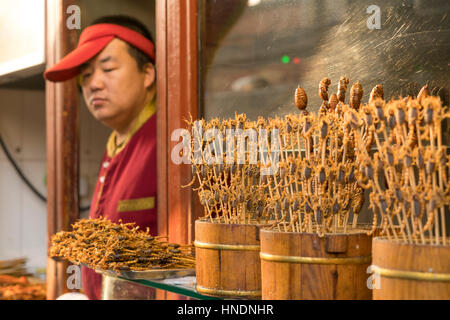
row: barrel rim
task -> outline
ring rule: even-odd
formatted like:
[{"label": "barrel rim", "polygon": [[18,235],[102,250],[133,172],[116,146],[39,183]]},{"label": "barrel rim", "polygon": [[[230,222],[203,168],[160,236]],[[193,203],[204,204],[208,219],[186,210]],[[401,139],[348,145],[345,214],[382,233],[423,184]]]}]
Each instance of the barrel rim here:
[{"label": "barrel rim", "polygon": [[204,287],[200,285],[196,284],[196,290],[197,292],[206,294],[223,296],[238,297],[261,297],[263,291],[259,290],[246,290],[248,291],[241,290],[237,290],[217,289]]},{"label": "barrel rim", "polygon": [[[295,232],[287,231],[269,230],[264,228],[260,228],[260,233],[276,233],[283,234],[300,235],[315,236],[320,237],[317,233],[313,232],[312,233],[308,232]],[[365,232],[365,229],[361,229],[360,232],[354,232],[348,233],[350,232],[344,233],[324,233],[323,237],[336,236],[347,236],[362,235],[370,237],[373,236],[367,233],[371,230],[367,229]]]},{"label": "barrel rim", "polygon": [[270,225],[268,222],[267,224],[261,223],[227,223],[215,221],[217,219],[213,219],[213,221],[211,221],[211,219],[205,218],[200,218],[196,220],[195,219],[195,223],[201,223],[218,225],[229,226],[244,226],[262,228]]},{"label": "barrel rim", "polygon": [[223,250],[244,251],[260,251],[260,245],[254,244],[223,244],[209,243],[196,240],[194,241],[194,245],[196,248],[207,249]]},{"label": "barrel rim", "polygon": [[373,241],[373,244],[378,243],[389,243],[393,245],[400,246],[407,246],[435,248],[440,248],[444,249],[446,248],[450,249],[450,238],[447,238],[449,244],[447,245],[440,244],[426,243],[425,244],[421,243],[408,243],[401,239],[395,240],[397,239],[388,239],[388,238],[384,236],[380,236],[378,237],[374,237],[372,241]]},{"label": "barrel rim", "polygon": [[378,275],[382,277],[403,280],[431,281],[436,282],[450,282],[450,273],[435,273],[431,272],[411,271],[402,270],[386,268],[383,268],[376,265],[371,265],[371,269],[373,274]]},{"label": "barrel rim", "polygon": [[365,264],[370,264],[372,260],[372,256],[345,257],[313,257],[291,256],[279,255],[271,254],[260,252],[260,256],[261,260],[273,262],[295,263],[304,264]]}]

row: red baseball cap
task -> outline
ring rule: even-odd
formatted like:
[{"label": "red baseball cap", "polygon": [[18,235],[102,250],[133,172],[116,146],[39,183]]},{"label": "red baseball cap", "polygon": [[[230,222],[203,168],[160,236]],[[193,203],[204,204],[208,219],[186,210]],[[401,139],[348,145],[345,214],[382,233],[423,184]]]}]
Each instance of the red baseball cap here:
[{"label": "red baseball cap", "polygon": [[81,72],[80,67],[99,53],[116,37],[130,44],[140,50],[149,57],[153,64],[155,61],[155,48],[153,43],[148,39],[139,33],[128,28],[114,24],[103,23],[93,25],[85,28],[81,35],[76,49],[75,49],[50,68],[44,72],[44,78],[50,81],[56,82],[68,80],[76,76]]}]

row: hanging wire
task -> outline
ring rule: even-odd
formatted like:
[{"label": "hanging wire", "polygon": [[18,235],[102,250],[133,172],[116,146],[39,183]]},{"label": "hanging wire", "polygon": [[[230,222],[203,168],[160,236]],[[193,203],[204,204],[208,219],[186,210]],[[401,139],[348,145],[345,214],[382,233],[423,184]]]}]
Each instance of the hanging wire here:
[{"label": "hanging wire", "polygon": [[[22,180],[39,199],[46,203],[47,199],[45,195],[44,195],[35,187],[33,185],[27,178],[22,171],[13,158],[5,144],[1,135],[0,136],[0,145],[8,160],[11,164],[12,165],[16,172]],[[85,207],[79,207],[79,211],[81,212],[86,211],[90,209],[90,205]]]}]

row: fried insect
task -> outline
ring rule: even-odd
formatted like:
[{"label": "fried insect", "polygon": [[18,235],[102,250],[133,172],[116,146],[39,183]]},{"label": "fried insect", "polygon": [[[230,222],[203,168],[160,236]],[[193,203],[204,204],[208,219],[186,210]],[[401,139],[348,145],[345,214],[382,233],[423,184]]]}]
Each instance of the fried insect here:
[{"label": "fried insect", "polygon": [[336,108],[336,107],[339,102],[337,95],[334,92],[330,97],[329,101],[328,102],[328,108],[330,112],[334,112]]},{"label": "fried insect", "polygon": [[381,84],[377,84],[372,90],[369,97],[369,103],[371,103],[378,99],[384,100],[384,92],[383,87]]},{"label": "fried insect", "polygon": [[340,102],[345,103],[345,97],[347,89],[348,83],[349,85],[349,80],[347,77],[341,76],[338,85],[337,92],[337,97]]},{"label": "fried insect", "polygon": [[[360,185],[370,190],[370,207],[374,212],[374,220],[380,215],[383,234],[392,239],[412,243],[429,243],[446,245],[448,242],[445,221],[445,208],[450,205],[450,183],[449,179],[450,163],[447,149],[442,140],[442,122],[450,117],[450,113],[447,107],[443,107],[438,97],[428,96],[428,88],[424,86],[416,99],[412,98],[393,100],[384,106],[379,98],[364,107],[359,113],[349,111],[347,117],[359,117],[362,127],[350,126],[360,147],[356,148],[357,161],[361,164],[357,177]],[[362,147],[364,139],[362,133],[372,131],[377,149],[373,154]],[[375,118],[368,120],[368,114],[373,114]]]},{"label": "fried insect", "polygon": [[419,106],[417,100],[409,100],[408,103],[407,107],[408,111],[408,131],[407,142],[408,146],[412,149],[417,146],[418,140],[418,136],[416,122],[418,121],[420,104]]},{"label": "fried insect", "polygon": [[[218,155],[223,154],[210,140],[198,142],[202,147],[202,163],[197,163],[191,174],[197,177],[193,184],[205,209],[205,218],[222,223],[267,223],[270,227],[292,232],[316,232],[320,235],[332,232],[345,232],[357,227],[358,215],[364,203],[364,188],[370,188],[369,206],[373,211],[373,231],[379,227],[390,238],[401,240],[425,242],[425,236],[432,236],[435,243],[443,242],[444,227],[438,222],[443,220],[441,208],[449,203],[449,159],[440,135],[441,121],[449,116],[447,109],[442,108],[437,100],[424,96],[421,101],[411,98],[385,102],[382,85],[374,86],[367,105],[360,104],[363,94],[362,85],[358,82],[352,86],[349,106],[343,103],[348,82],[347,78],[341,76],[337,94],[330,96],[329,100],[323,100],[323,113],[308,113],[306,92],[299,86],[295,92],[294,99],[297,108],[303,112],[272,118],[259,117],[257,121],[251,121],[243,114],[230,119],[203,121],[202,129],[216,128],[225,138],[224,145],[230,142],[230,149],[226,149],[225,164],[206,162],[208,152]],[[227,129],[253,129],[262,134],[255,139],[248,133],[244,138],[226,133]],[[323,78],[319,90],[321,98],[328,97],[328,78]],[[255,150],[263,150],[258,157],[252,158]]]},{"label": "fried insect", "polygon": [[328,88],[331,83],[331,81],[330,79],[326,77],[321,80],[319,84],[319,95],[324,102],[327,102],[328,100]]},{"label": "fried insect", "polygon": [[363,90],[362,86],[358,80],[351,88],[350,93],[350,105],[353,109],[358,110],[359,110],[360,105],[363,94]]},{"label": "fried insect", "polygon": [[294,97],[296,107],[300,110],[302,111],[306,109],[308,100],[307,95],[304,89],[299,86],[298,87],[295,92],[295,99]]},{"label": "fried insect", "polygon": [[140,271],[157,268],[195,268],[195,258],[192,245],[182,246],[178,244],[170,243],[161,240],[162,237],[152,237],[148,231],[141,231],[134,223],[116,224],[108,220],[99,218],[90,220],[82,219],[73,224],[73,231],[62,231],[53,235],[51,239],[51,246],[49,252],[50,257],[64,259],[76,264],[85,264],[94,269],[111,270],[119,272],[126,270]]},{"label": "fried insect", "polygon": [[33,283],[25,276],[0,275],[0,300],[46,300],[46,283]]},{"label": "fried insect", "polygon": [[423,100],[424,99],[430,95],[429,89],[427,84],[422,87],[417,96],[417,100],[419,104],[422,104]]},{"label": "fried insect", "polygon": [[[280,171],[279,180],[286,179],[288,183],[278,183],[274,188],[270,188],[270,193],[266,196],[268,205],[267,210],[276,214],[278,222],[273,227],[283,231],[306,232],[316,232],[321,236],[326,233],[343,232],[357,227],[357,217],[364,201],[362,188],[358,186],[355,179],[354,146],[355,140],[350,134],[346,139],[344,150],[342,141],[345,134],[344,129],[346,120],[337,113],[326,110],[327,103],[322,104],[322,112],[316,114],[290,116],[276,122],[297,124],[295,130],[284,130],[295,142],[285,143],[282,138],[281,151],[293,146],[303,149],[304,152],[290,153],[286,156],[281,152]],[[350,117],[346,122],[351,126],[358,126],[356,117]],[[353,216],[353,222],[348,224],[349,217]],[[340,103],[334,94],[335,104]],[[280,127],[285,127],[281,124],[276,125]]]}]

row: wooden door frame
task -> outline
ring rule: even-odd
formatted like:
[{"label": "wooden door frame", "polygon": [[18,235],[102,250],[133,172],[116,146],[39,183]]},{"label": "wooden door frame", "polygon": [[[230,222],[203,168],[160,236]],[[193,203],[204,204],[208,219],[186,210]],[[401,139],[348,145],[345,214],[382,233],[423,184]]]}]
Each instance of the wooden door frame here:
[{"label": "wooden door frame", "polygon": [[[177,142],[171,142],[171,134],[174,129],[186,127],[184,120],[191,114],[193,118],[198,118],[198,65],[197,0],[157,0],[156,5],[156,47],[157,93],[158,189],[157,201],[158,207],[158,234],[168,236],[169,241],[180,243],[190,243],[194,238],[194,222],[201,212],[197,198],[190,188],[181,188],[191,180],[189,165],[176,165],[171,160],[171,149]],[[49,246],[51,236],[62,230],[68,230],[78,217],[79,133],[79,116],[78,93],[75,81],[56,83],[46,81],[47,184],[47,242]],[[67,6],[76,4],[76,0],[47,0],[46,33],[47,51],[46,55],[47,69],[76,47],[77,41],[76,30],[69,30],[64,22]],[[67,263],[57,262],[48,257],[47,268],[47,299],[54,299],[67,291]]]},{"label": "wooden door frame", "polygon": [[156,63],[157,77],[157,90],[158,110],[157,114],[158,130],[158,234],[167,235],[170,242],[189,243],[194,240],[194,223],[201,211],[197,197],[190,188],[182,188],[182,186],[188,184],[191,179],[191,173],[190,166],[185,164],[175,165],[171,159],[171,150],[179,141],[171,141],[171,135],[174,130],[180,128],[187,128],[184,119],[189,119],[190,114],[194,119],[199,116],[198,105],[198,0],[157,0],[156,5],[156,41],[157,59]]},{"label": "wooden door frame", "polygon": [[[47,248],[49,248],[51,235],[63,230],[68,230],[78,217],[79,200],[78,191],[79,163],[79,116],[78,93],[75,81],[68,81],[61,83],[46,82],[45,91],[46,109],[47,183]],[[46,57],[47,67],[50,67],[75,48],[77,43],[77,37],[76,30],[69,30],[65,25],[66,8],[76,2],[73,0],[46,0]],[[47,262],[47,299],[52,300],[69,291],[66,284],[68,276],[67,272],[68,262],[58,262],[48,257]]]}]

